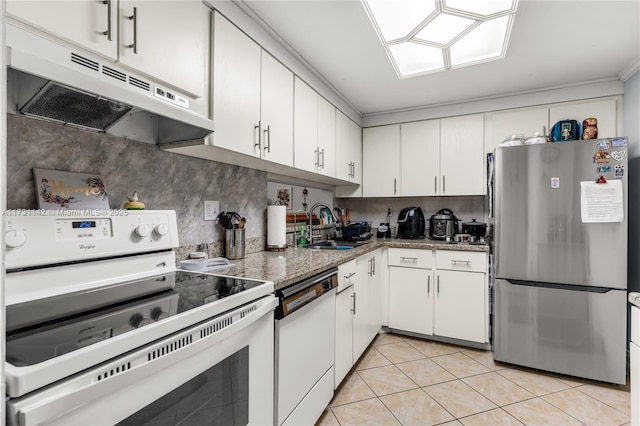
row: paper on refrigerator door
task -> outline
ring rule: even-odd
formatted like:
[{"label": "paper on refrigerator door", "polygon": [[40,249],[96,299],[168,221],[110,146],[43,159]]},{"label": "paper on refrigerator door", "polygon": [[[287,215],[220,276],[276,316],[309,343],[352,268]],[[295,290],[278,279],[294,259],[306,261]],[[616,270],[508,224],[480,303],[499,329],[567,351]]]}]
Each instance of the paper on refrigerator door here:
[{"label": "paper on refrigerator door", "polygon": [[624,218],[623,191],[622,182],[619,180],[611,180],[605,183],[598,183],[591,181],[585,181],[581,182],[581,217],[583,223],[599,223],[622,222]]}]

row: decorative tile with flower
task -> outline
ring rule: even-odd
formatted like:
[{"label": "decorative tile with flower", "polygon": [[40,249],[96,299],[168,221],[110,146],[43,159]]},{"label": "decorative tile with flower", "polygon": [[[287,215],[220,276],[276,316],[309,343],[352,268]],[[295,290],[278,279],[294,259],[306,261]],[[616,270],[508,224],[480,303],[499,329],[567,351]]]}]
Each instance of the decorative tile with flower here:
[{"label": "decorative tile with flower", "polygon": [[102,177],[92,173],[81,173],[33,168],[38,204],[38,208],[43,209],[109,209],[108,194]]}]

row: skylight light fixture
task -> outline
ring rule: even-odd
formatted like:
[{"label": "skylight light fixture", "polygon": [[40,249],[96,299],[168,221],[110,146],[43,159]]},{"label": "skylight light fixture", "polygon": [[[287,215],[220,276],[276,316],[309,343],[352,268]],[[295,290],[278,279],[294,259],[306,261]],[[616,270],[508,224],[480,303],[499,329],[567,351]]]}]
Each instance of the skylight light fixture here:
[{"label": "skylight light fixture", "polygon": [[518,0],[361,0],[364,7],[399,77],[404,78],[417,76],[504,58]]}]

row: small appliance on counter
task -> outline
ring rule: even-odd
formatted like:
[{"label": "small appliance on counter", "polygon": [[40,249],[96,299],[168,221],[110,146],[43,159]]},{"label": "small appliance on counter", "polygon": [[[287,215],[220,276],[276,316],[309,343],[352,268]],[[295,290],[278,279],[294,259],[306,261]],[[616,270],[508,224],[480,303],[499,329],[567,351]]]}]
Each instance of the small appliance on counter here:
[{"label": "small appliance on counter", "polygon": [[342,237],[336,237],[336,241],[350,241],[367,240],[372,236],[371,231],[371,227],[369,223],[365,221],[363,222],[353,222],[346,226],[342,227]]},{"label": "small appliance on counter", "polygon": [[470,241],[473,242],[484,238],[486,235],[487,226],[486,223],[477,222],[475,218],[470,222],[462,222],[462,234],[467,234],[471,237]]},{"label": "small appliance on counter", "polygon": [[459,224],[458,218],[454,215],[453,211],[447,208],[445,208],[440,210],[429,218],[429,238],[436,239],[446,240],[447,238],[452,239],[458,232]]},{"label": "small appliance on counter", "polygon": [[419,207],[409,207],[401,210],[398,219],[398,225],[397,238],[408,239],[419,239],[425,237],[425,218],[422,209]]}]

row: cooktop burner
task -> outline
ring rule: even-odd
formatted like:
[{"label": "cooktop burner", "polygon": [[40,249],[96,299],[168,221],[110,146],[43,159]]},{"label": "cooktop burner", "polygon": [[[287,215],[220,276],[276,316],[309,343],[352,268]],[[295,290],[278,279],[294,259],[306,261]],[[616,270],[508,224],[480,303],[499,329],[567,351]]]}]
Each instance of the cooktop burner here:
[{"label": "cooktop burner", "polygon": [[[128,284],[130,289],[134,285],[147,293],[124,300],[114,295],[114,291],[108,287],[88,292],[56,297],[55,300],[40,300],[7,307],[7,321],[10,325],[12,317],[26,317],[36,309],[42,310],[48,304],[67,306],[67,315],[60,314],[39,323],[7,331],[6,360],[16,366],[33,365],[71,352],[145,326],[169,320],[173,317],[207,304],[211,304],[242,293],[267,283],[262,281],[204,273],[181,271],[174,271],[169,273],[154,276]],[[94,300],[103,298],[101,307],[77,313],[77,307],[88,295]],[[149,283],[154,283],[150,290]]]}]

